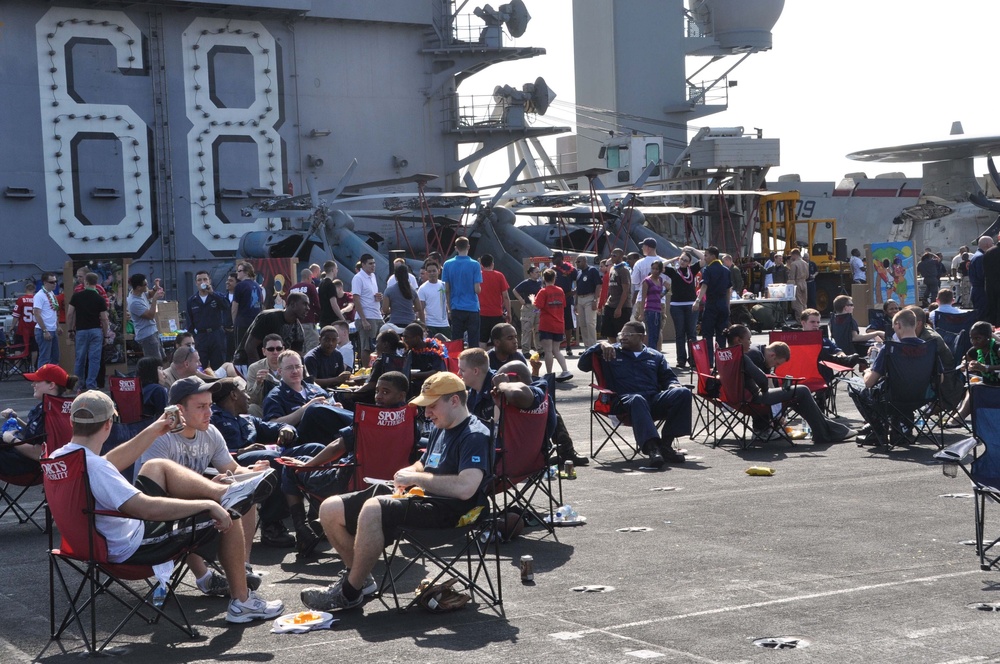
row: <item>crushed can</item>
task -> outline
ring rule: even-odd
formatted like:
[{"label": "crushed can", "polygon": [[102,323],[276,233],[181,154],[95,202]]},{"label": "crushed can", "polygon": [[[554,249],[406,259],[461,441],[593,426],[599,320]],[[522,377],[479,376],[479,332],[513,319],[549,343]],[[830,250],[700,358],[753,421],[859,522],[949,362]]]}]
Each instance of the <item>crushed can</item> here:
[{"label": "crushed can", "polygon": [[173,433],[179,433],[185,428],[180,415],[178,406],[174,405],[169,405],[164,408],[164,412],[172,424],[170,431]]}]

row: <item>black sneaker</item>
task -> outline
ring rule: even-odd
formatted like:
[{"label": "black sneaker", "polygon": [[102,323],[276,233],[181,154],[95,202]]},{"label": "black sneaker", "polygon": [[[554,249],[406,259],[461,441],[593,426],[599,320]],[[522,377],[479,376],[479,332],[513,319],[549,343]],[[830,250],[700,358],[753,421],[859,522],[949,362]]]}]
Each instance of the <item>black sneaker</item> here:
[{"label": "black sneaker", "polygon": [[316,547],[320,542],[320,539],[309,526],[305,526],[296,529],[295,546],[297,558],[301,559],[310,557]]},{"label": "black sneaker", "polygon": [[260,540],[262,545],[278,548],[291,548],[295,547],[296,541],[284,525],[279,521],[266,523],[261,526],[261,533]]}]

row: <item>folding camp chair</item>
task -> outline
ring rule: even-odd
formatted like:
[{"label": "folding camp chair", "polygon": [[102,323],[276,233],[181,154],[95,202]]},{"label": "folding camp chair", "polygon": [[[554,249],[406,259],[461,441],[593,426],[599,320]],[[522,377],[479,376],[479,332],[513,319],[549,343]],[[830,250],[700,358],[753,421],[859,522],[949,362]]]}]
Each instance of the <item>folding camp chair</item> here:
[{"label": "folding camp chair", "polygon": [[[790,444],[795,445],[785,431],[782,420],[785,413],[784,405],[776,414],[771,405],[751,403],[747,399],[749,394],[745,387],[745,378],[743,366],[743,350],[741,346],[733,346],[716,350],[716,361],[715,366],[720,383],[719,402],[720,407],[716,408],[713,429],[713,447],[717,446],[727,435],[731,435],[739,441],[742,449],[747,449],[752,441],[747,435],[747,430],[752,431],[752,419],[762,420],[782,438]],[[719,436],[719,429],[723,429],[723,436]]]},{"label": "folding camp chair", "polygon": [[[162,617],[192,638],[196,635],[174,593],[186,569],[187,552],[214,534],[211,526],[197,531],[192,526],[190,546],[174,560],[175,566],[166,589],[165,606],[169,603],[180,612],[180,620],[175,619],[152,602],[157,583],[151,566],[113,563],[108,560],[107,542],[96,528],[96,515],[127,518],[118,513],[96,510],[87,472],[86,450],[78,450],[61,456],[42,460],[44,486],[49,499],[50,511],[61,537],[59,548],[54,546],[50,529],[49,573],[50,625],[51,639],[58,639],[71,624],[76,623],[89,654],[94,654],[103,650],[134,616],[138,616],[149,624],[154,624]],[[111,597],[128,610],[127,614],[98,646],[97,629],[98,599],[103,596]],[[56,582],[57,578],[69,606],[57,628],[56,622]],[[128,582],[143,581],[138,590]],[[85,615],[89,611],[89,631],[84,623]]]},{"label": "folding camp chair", "polygon": [[940,312],[934,313],[934,329],[940,333],[946,332],[957,335],[964,330],[967,334],[976,321],[975,311],[970,311],[959,314]]},{"label": "folding camp chair", "polygon": [[109,376],[108,380],[112,398],[116,405],[120,420],[124,424],[133,424],[143,419],[142,414],[143,405],[142,400],[142,387],[137,377],[129,377]]},{"label": "folding camp chair", "polygon": [[72,424],[70,418],[70,411],[73,401],[73,397],[59,397],[46,394],[43,398],[43,407],[45,415],[46,445],[46,453],[50,454],[67,443],[72,439]]},{"label": "folding camp chair", "polygon": [[[909,344],[889,340],[883,352],[887,353],[885,385],[877,410],[882,420],[873,424],[872,430],[882,443],[890,447],[909,444],[923,438],[940,448],[943,444],[943,418],[928,417],[938,400],[939,368],[937,349],[934,343]],[[934,429],[940,430],[936,435]]]},{"label": "folding camp chair", "polygon": [[459,355],[464,351],[464,343],[462,339],[445,342],[443,344],[446,350],[447,356],[445,360],[446,367],[448,371],[457,375],[458,373],[458,365]]},{"label": "folding camp chair", "polygon": [[[39,512],[44,505],[44,498],[32,507],[26,504],[26,494],[31,487],[40,485],[42,481],[41,468],[39,467],[27,473],[8,473],[0,471],[0,503],[4,508],[0,513],[0,520],[9,513],[16,517],[20,524],[31,523],[40,530],[44,532],[44,525],[35,519],[35,515]],[[34,438],[9,444],[0,442],[0,448],[12,448],[26,444],[33,444],[37,442]],[[35,438],[44,439],[44,434]]]},{"label": "folding camp chair", "polygon": [[868,344],[865,342],[853,342],[853,331],[856,323],[851,313],[833,314],[829,320],[829,328],[830,334],[837,346],[844,352],[848,354],[855,353],[861,355],[865,355],[868,351]]},{"label": "folding camp chair", "polygon": [[[598,354],[594,354],[592,364],[591,398],[590,437],[590,457],[595,460],[603,448],[610,442],[627,462],[636,458],[640,452],[637,445],[627,439],[621,432],[621,427],[630,427],[628,414],[624,412],[617,414],[613,412],[619,396],[608,387],[604,374],[603,362]],[[595,446],[595,423],[599,432],[604,438]]]},{"label": "folding camp chair", "polygon": [[[31,487],[41,485],[42,481],[41,467],[32,472],[23,474],[0,474],[0,504],[4,505],[4,509],[0,512],[0,518],[11,512],[21,524],[30,522],[43,532],[46,526],[36,519],[36,515],[45,505],[44,494],[40,501],[33,506],[26,505],[27,494]],[[73,399],[45,394],[43,398],[43,411],[45,415],[45,433],[40,437],[44,437],[43,457],[70,441],[72,434],[69,413]],[[22,444],[34,444],[35,439],[28,439],[15,444],[4,444],[4,446],[16,446]]]},{"label": "folding camp chair", "polygon": [[718,380],[715,376],[709,361],[706,343],[703,339],[689,342],[689,354],[695,366],[696,381],[692,390],[695,397],[694,401],[696,410],[692,427],[691,439],[702,434],[708,434],[712,429],[715,409],[719,406],[718,399]]},{"label": "folding camp chair", "polygon": [[24,334],[20,339],[20,343],[6,345],[4,348],[0,349],[0,381],[15,376],[22,375],[31,370],[30,355],[30,336]]},{"label": "folding camp chair", "polygon": [[398,470],[410,465],[416,442],[414,421],[416,416],[415,407],[409,406],[388,409],[375,406],[357,405],[355,411],[354,425],[355,445],[354,460],[347,462],[335,462],[320,466],[305,468],[295,468],[299,488],[314,501],[320,501],[335,494],[317,490],[317,486],[329,487],[332,483],[309,482],[309,475],[323,473],[332,479],[331,471],[351,471],[350,478],[343,491],[362,491],[370,486],[363,479],[391,480]]},{"label": "folding camp chair", "polygon": [[[974,510],[976,541],[976,550],[980,560],[980,570],[987,571],[1000,565],[1000,554],[992,555],[991,551],[1000,541],[1000,537],[993,538],[987,543],[985,535],[986,524],[985,519],[987,501],[1000,505],[1000,387],[977,384],[970,387],[973,436],[952,445],[935,454],[935,458],[947,464],[958,464],[972,482],[974,493]],[[983,451],[978,453],[979,445],[983,445]]]},{"label": "folding camp chair", "polygon": [[[486,491],[485,504],[476,515],[468,514],[462,519],[470,522],[451,528],[434,529],[405,527],[397,528],[392,542],[387,542],[383,550],[384,572],[377,595],[382,604],[390,608],[385,596],[391,593],[395,609],[405,611],[420,601],[420,596],[412,591],[416,583],[408,587],[400,587],[407,572],[420,561],[431,563],[438,569],[437,573],[427,577],[431,586],[445,580],[454,579],[461,583],[474,600],[478,597],[501,617],[505,617],[502,601],[502,593],[499,538],[494,536],[494,515],[499,513],[492,491]],[[493,470],[494,458],[489,459],[490,468],[484,486],[492,486],[496,480]],[[405,605],[400,602],[400,591],[413,597]],[[496,445],[495,430],[489,448],[494,451]],[[407,555],[406,549],[412,549],[412,555]]]},{"label": "folding camp chair", "polygon": [[[518,522],[508,528],[508,532],[524,522],[529,517],[543,524],[548,532],[558,541],[553,524],[555,510],[560,504],[553,491],[548,461],[550,449],[550,441],[546,439],[546,427],[550,409],[555,407],[547,393],[545,401],[538,409],[529,411],[516,408],[505,401],[501,402],[497,433],[494,491],[495,495],[502,498],[502,512],[507,513],[513,506],[521,511]],[[540,493],[547,500],[546,508],[536,508],[532,501]]]},{"label": "folding camp chair", "polygon": [[804,384],[814,394],[830,388],[825,379],[819,372],[819,358],[822,347],[822,332],[818,331],[772,331],[769,335],[769,343],[782,342],[788,344],[790,351],[790,359],[781,366],[781,370],[784,374],[793,376],[799,379],[797,384]]}]

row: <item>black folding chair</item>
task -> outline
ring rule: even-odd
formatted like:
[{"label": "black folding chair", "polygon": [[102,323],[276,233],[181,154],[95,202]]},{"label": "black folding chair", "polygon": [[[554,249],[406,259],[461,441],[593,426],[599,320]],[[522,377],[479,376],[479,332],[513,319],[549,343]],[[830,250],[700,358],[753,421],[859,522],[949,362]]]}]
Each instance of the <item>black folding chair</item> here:
[{"label": "black folding chair", "polygon": [[930,416],[939,400],[940,365],[935,344],[929,343],[914,344],[890,341],[886,342],[884,352],[888,353],[886,365],[885,386],[882,410],[884,438],[882,442],[888,446],[907,445],[923,438],[940,448],[943,444],[943,418]]},{"label": "black folding chair", "polygon": [[[389,609],[385,594],[391,594],[394,606],[398,611],[405,611],[420,602],[420,595],[411,591],[417,585],[399,588],[409,570],[419,562],[431,563],[437,570],[436,574],[428,577],[430,587],[443,581],[455,579],[464,586],[474,601],[478,597],[501,618],[505,617],[503,606],[499,538],[495,536],[493,515],[499,513],[492,491],[485,491],[485,504],[479,509],[466,514],[454,528],[417,528],[406,526],[397,528],[392,542],[387,541],[383,553],[385,570],[376,596]],[[495,430],[490,442],[489,470],[484,487],[495,481],[493,450],[497,447]],[[400,603],[400,592],[413,596],[406,604]]]},{"label": "black folding chair", "polygon": [[1000,505],[1000,387],[978,384],[970,387],[970,394],[972,410],[973,436],[952,445],[935,454],[935,458],[953,467],[956,463],[972,482],[974,493],[974,510],[976,541],[976,550],[980,560],[980,569],[984,571],[1000,566],[1000,552],[992,556],[991,551],[1000,541],[1000,535],[986,542],[985,532],[986,528],[985,518],[987,501]]}]

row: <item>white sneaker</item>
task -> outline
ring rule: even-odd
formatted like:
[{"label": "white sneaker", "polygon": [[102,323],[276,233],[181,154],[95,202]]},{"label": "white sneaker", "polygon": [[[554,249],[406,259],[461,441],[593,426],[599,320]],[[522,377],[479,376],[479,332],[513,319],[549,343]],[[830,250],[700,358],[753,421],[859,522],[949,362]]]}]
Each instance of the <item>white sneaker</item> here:
[{"label": "white sneaker", "polygon": [[243,514],[254,504],[259,502],[268,496],[274,488],[274,482],[271,478],[274,473],[273,469],[269,468],[263,471],[241,475],[235,475],[235,480],[227,489],[220,501],[222,506]]},{"label": "white sneaker", "polygon": [[562,382],[567,381],[573,378],[573,373],[567,370],[560,373],[554,378],[558,382]]},{"label": "white sneaker", "polygon": [[230,600],[226,617],[226,621],[232,623],[245,623],[260,619],[272,619],[280,616],[284,609],[283,601],[279,600],[268,601],[261,598],[253,591],[249,591],[247,600],[245,602],[235,599]]}]

